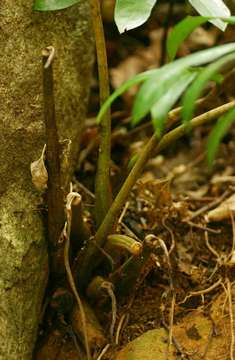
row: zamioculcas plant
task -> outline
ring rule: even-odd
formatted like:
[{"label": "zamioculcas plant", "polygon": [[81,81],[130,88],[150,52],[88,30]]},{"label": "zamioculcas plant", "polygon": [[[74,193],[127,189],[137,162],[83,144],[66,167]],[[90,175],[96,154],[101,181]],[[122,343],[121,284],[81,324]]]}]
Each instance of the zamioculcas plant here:
[{"label": "zamioculcas plant", "polygon": [[[84,299],[80,299],[80,291],[87,294],[98,287],[107,290],[114,306],[113,284],[118,284],[117,291],[127,287],[129,292],[136,283],[136,278],[144,265],[148,260],[151,252],[145,241],[141,243],[130,236],[117,233],[116,226],[119,216],[132,189],[141,174],[148,159],[167,148],[179,138],[201,125],[217,120],[208,138],[207,152],[208,164],[212,166],[219,143],[235,119],[235,101],[232,101],[198,116],[194,116],[197,103],[202,100],[206,93],[209,82],[221,83],[229,71],[234,67],[235,59],[235,42],[196,52],[185,57],[176,59],[177,52],[181,44],[195,28],[209,21],[220,29],[225,31],[227,24],[235,24],[235,17],[230,16],[230,12],[222,0],[189,0],[190,4],[198,11],[201,16],[188,16],[175,26],[169,33],[166,43],[168,62],[159,68],[150,70],[139,74],[126,82],[110,95],[109,88],[108,68],[103,27],[100,6],[100,0],[90,0],[92,21],[96,46],[100,96],[100,109],[97,117],[100,133],[100,145],[98,157],[95,192],[95,211],[94,218],[95,230],[93,234],[88,231],[80,230],[80,234],[85,233],[82,237],[82,243],[76,244],[76,258],[71,271],[70,262],[72,258],[70,248],[70,237],[72,244],[73,230],[73,212],[75,208],[79,218],[78,224],[83,228],[82,207],[82,197],[71,190],[67,197],[64,226],[61,236],[57,243],[64,243],[62,249],[64,253],[64,261],[69,287],[72,292],[81,316],[82,339],[84,343],[87,355],[87,359],[91,359],[90,343],[87,328],[87,311],[84,305]],[[128,174],[116,197],[112,199],[109,175],[110,170],[111,146],[111,105],[115,100],[133,85],[138,85],[139,89],[134,100],[131,117],[131,123],[134,128],[149,115],[153,126],[153,134],[137,157],[132,163]],[[116,0],[115,15],[115,20],[120,33],[141,25],[148,19],[157,0]],[[104,259],[104,255],[108,258],[113,249],[125,251],[128,255],[128,260],[120,265],[125,276],[121,278],[114,264],[111,270],[106,269],[106,273],[109,277],[108,282],[96,274],[98,266]],[[34,0],[34,9],[38,11],[49,11],[60,10],[78,3],[80,0]],[[181,122],[179,126],[169,130],[168,118],[174,112],[173,107],[179,103]],[[64,217],[63,201],[62,195],[58,204],[59,211]],[[43,101],[52,105],[52,101],[46,101],[51,97],[46,97]],[[115,321],[112,321],[111,339]],[[53,95],[49,90],[48,96]],[[48,70],[52,74],[52,67]],[[53,184],[53,179],[48,180]],[[52,213],[49,217],[53,220]],[[46,73],[44,68],[44,78]],[[44,161],[44,151],[42,157]]]},{"label": "zamioculcas plant", "polygon": [[[96,41],[99,70],[101,107],[96,121],[101,127],[101,151],[99,155],[98,178],[96,185],[96,201],[102,210],[96,221],[98,228],[92,240],[87,242],[86,246],[81,250],[78,274],[80,288],[85,288],[90,280],[94,269],[101,260],[99,255],[106,242],[115,238],[109,236],[114,230],[120,212],[132,188],[150,156],[159,152],[191,129],[208,122],[218,119],[217,123],[210,134],[208,142],[208,164],[212,165],[219,142],[235,119],[235,100],[194,118],[195,104],[204,92],[209,81],[222,82],[224,73],[233,67],[235,60],[235,42],[200,51],[182,58],[174,60],[180,45],[196,27],[208,21],[212,23],[222,30],[226,28],[227,24],[235,24],[235,18],[230,16],[230,11],[221,0],[190,0],[189,2],[202,16],[189,16],[182,20],[169,34],[166,45],[169,62],[160,68],[147,71],[136,76],[125,83],[109,96],[107,77],[107,65],[104,42],[104,38],[100,14],[99,0],[91,0],[92,12]],[[149,113],[154,127],[154,133],[140,154],[116,197],[111,204],[111,198],[106,196],[110,191],[109,186],[110,132],[110,108],[113,102],[130,87],[138,84],[140,88],[135,98],[132,111],[132,126],[138,125]],[[116,0],[115,20],[120,32],[134,28],[144,23],[150,15],[156,0],[150,0],[143,2],[135,0]],[[35,9],[43,11],[54,10],[69,6],[79,1],[65,0],[55,0],[50,2],[46,0],[35,0]],[[182,124],[170,131],[166,132],[168,115],[172,108],[181,99],[182,111]],[[125,237],[121,237],[121,243],[125,242]]]}]

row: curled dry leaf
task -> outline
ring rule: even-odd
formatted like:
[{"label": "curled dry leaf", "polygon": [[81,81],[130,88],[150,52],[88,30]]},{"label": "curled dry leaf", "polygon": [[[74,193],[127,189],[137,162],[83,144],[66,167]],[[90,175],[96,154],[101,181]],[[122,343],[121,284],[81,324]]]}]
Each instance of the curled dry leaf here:
[{"label": "curled dry leaf", "polygon": [[208,212],[207,216],[205,217],[210,221],[219,221],[225,219],[230,218],[231,214],[235,215],[235,194],[234,194],[228,198],[219,205],[219,206],[212,210]]},{"label": "curled dry leaf", "polygon": [[31,175],[32,177],[32,181],[36,189],[40,191],[44,191],[47,188],[48,174],[44,161],[46,146],[45,144],[41,155],[39,159],[35,161],[30,164]]}]

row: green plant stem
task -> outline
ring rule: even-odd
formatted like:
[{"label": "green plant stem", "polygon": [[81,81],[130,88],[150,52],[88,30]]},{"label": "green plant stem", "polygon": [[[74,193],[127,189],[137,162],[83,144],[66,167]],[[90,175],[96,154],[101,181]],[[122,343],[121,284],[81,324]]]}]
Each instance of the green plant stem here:
[{"label": "green plant stem", "polygon": [[59,148],[60,150],[55,115],[55,109],[53,84],[53,74],[52,61],[54,50],[51,46],[42,51],[43,73],[43,88],[44,110],[45,127],[46,137],[46,155],[48,175],[48,189],[47,194],[48,216],[48,230],[49,244],[54,251],[57,246],[58,241],[64,222],[64,214],[63,193],[61,187],[60,162],[59,155]]},{"label": "green plant stem", "polygon": [[[189,131],[189,124],[183,124],[164,135],[160,141],[156,133],[150,138],[136,162],[115,199],[105,218],[96,233],[93,240],[99,247],[103,247],[108,235],[112,232],[122,207],[124,204],[133,186],[138,179],[148,159],[173,143]],[[97,256],[98,250],[96,246],[90,242],[84,252],[79,271],[79,278],[83,287],[89,280],[93,269],[97,262]],[[190,129],[192,129],[216,119],[223,114],[235,106],[235,101],[232,101],[196,117],[190,122]]]},{"label": "green plant stem", "polygon": [[161,52],[160,66],[161,66],[165,63],[166,59],[166,45],[167,37],[170,25],[172,18],[174,6],[174,2],[175,1],[171,0],[170,1],[168,5],[168,10],[164,22],[163,26],[164,30],[163,36],[161,42]]},{"label": "green plant stem", "polygon": [[[100,142],[95,189],[95,218],[97,227],[101,224],[109,209],[111,202],[110,171],[111,136],[111,113],[109,109],[105,115],[100,125]],[[100,0],[90,0],[91,6],[93,26],[94,30],[96,46],[99,80],[100,102],[101,107],[110,94],[109,89],[109,82],[107,58],[105,40],[100,5]]]}]

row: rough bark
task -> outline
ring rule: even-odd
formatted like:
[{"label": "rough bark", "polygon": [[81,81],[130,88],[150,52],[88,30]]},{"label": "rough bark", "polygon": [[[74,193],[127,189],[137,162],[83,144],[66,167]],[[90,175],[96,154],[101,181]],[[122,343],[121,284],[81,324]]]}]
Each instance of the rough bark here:
[{"label": "rough bark", "polygon": [[81,0],[79,4],[65,10],[48,13],[37,13],[32,11],[33,2],[28,0],[1,0],[0,9],[0,162],[0,329],[0,359],[31,359],[36,335],[42,301],[48,274],[46,231],[41,211],[43,206],[42,197],[32,185],[29,167],[31,162],[39,158],[45,140],[43,118],[41,62],[41,51],[45,46],[52,45],[56,50],[54,68],[56,103],[56,113],[61,139],[72,139],[73,157],[70,169],[72,170],[79,145],[86,108],[92,63],[93,45],[90,29],[88,0]]}]

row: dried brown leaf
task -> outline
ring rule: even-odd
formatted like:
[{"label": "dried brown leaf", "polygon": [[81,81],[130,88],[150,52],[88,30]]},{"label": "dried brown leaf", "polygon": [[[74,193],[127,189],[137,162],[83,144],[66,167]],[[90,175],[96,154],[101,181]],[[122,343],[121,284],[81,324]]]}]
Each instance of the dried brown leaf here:
[{"label": "dried brown leaf", "polygon": [[30,167],[32,179],[32,181],[36,189],[40,191],[43,191],[47,188],[48,174],[44,161],[46,146],[46,144],[43,149],[42,153],[39,159],[31,163]]}]

